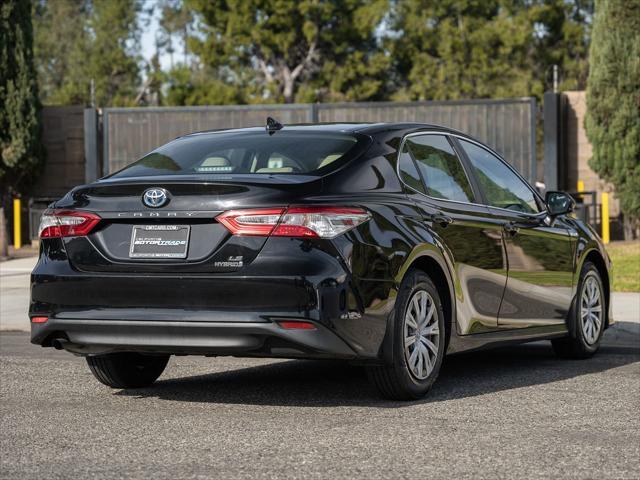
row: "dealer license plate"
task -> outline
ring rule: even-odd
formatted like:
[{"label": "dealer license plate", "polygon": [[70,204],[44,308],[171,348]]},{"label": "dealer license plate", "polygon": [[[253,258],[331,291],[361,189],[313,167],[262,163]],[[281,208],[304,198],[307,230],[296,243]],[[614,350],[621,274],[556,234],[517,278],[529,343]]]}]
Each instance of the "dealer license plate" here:
[{"label": "dealer license plate", "polygon": [[147,225],[133,227],[129,258],[186,258],[187,255],[190,231],[190,227],[183,225]]}]

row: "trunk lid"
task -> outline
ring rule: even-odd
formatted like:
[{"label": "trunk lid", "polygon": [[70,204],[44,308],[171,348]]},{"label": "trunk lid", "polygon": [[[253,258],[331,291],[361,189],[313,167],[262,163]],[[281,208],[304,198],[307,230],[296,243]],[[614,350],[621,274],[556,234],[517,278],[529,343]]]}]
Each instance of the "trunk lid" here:
[{"label": "trunk lid", "polygon": [[[75,189],[57,203],[54,207],[94,212],[103,219],[87,237],[70,237],[63,239],[71,265],[82,271],[149,273],[214,273],[235,272],[252,262],[263,247],[267,237],[251,236],[233,236],[215,217],[224,211],[243,208],[284,207],[320,193],[322,182],[320,177],[307,175],[251,175],[217,176],[205,179],[181,175],[179,179],[166,176],[125,179],[108,179]],[[143,201],[143,196],[149,189],[166,191],[167,203],[157,208],[148,207]],[[149,257],[159,253],[163,257]]]}]

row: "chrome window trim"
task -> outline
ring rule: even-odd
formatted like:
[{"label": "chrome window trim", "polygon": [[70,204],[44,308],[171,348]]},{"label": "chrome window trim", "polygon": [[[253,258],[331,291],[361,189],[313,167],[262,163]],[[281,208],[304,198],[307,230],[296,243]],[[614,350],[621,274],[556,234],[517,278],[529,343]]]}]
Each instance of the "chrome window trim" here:
[{"label": "chrome window trim", "polygon": [[[396,162],[396,173],[402,185],[419,194],[436,201],[441,201],[483,207],[500,210],[514,214],[524,215],[534,218],[546,216],[547,210],[535,213],[520,212],[513,210],[472,202],[465,202],[453,200],[437,198],[417,190],[410,186],[403,180],[399,169],[400,165],[400,156],[404,147],[407,138],[424,135],[434,135],[449,136],[461,139],[477,145],[495,156],[500,161],[508,167],[525,185],[542,204],[545,204],[541,197],[515,169],[495,151],[479,142],[463,135],[435,130],[426,130],[424,131],[410,133],[404,136],[399,147]],[[469,182],[468,175],[462,164],[464,172]],[[458,156],[456,151],[456,158]],[[458,158],[461,163],[463,162]]]}]

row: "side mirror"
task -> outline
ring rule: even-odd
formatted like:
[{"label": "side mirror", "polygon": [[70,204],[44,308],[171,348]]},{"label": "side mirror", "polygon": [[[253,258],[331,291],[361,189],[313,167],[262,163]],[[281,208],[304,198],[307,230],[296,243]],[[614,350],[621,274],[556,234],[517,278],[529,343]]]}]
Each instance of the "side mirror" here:
[{"label": "side mirror", "polygon": [[554,191],[550,191],[546,193],[545,200],[549,216],[554,217],[560,215],[569,213],[574,211],[576,203],[574,199],[568,194],[564,192]]}]

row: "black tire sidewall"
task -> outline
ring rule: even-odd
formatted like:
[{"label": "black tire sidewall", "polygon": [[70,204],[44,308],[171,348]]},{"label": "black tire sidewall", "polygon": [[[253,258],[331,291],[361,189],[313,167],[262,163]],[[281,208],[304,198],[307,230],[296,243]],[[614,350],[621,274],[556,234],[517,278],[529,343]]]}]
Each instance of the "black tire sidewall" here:
[{"label": "black tire sidewall", "polygon": [[[402,386],[416,398],[424,396],[436,380],[443,360],[446,338],[444,313],[438,292],[434,284],[426,274],[418,271],[413,271],[408,273],[403,281],[396,303],[394,334],[394,368]],[[435,303],[438,317],[438,325],[441,333],[438,337],[438,353],[435,366],[427,378],[419,380],[411,373],[406,361],[404,349],[404,318],[411,298],[418,290],[424,290],[431,296]]]},{"label": "black tire sidewall", "polygon": [[166,367],[170,357],[169,355],[147,355],[131,352],[123,352],[103,355],[89,356],[85,358],[93,375],[102,383],[113,388],[140,388],[149,386],[160,376]]}]

